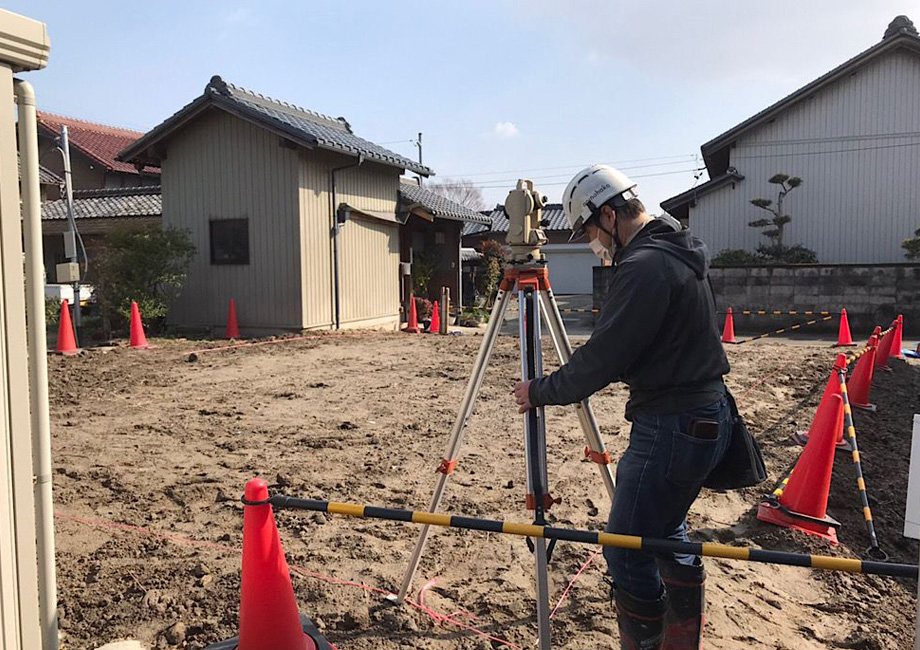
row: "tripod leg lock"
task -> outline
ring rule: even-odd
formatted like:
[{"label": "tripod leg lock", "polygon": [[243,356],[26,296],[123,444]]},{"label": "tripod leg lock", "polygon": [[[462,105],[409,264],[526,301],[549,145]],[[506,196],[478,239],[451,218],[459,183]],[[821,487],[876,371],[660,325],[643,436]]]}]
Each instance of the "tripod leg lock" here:
[{"label": "tripod leg lock", "polygon": [[585,446],[585,457],[598,464],[606,465],[612,463],[612,458],[609,451],[605,450],[601,452],[592,451],[589,446]]},{"label": "tripod leg lock", "polygon": [[436,471],[443,474],[448,475],[454,472],[458,462],[458,459],[449,460],[443,457],[439,466]]},{"label": "tripod leg lock", "polygon": [[[561,498],[555,498],[548,494],[542,494],[542,506],[544,511],[549,510],[552,505],[561,503]],[[537,500],[534,494],[527,494],[525,502],[527,510],[535,510]]]}]

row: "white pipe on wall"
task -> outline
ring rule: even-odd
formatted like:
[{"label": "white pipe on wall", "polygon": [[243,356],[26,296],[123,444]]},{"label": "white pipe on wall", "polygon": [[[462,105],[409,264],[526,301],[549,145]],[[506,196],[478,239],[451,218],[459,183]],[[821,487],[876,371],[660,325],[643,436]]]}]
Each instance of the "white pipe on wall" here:
[{"label": "white pipe on wall", "polygon": [[58,650],[57,594],[55,561],[50,421],[49,409],[46,330],[44,291],[38,144],[34,92],[29,82],[14,80],[14,87],[18,109],[19,142],[21,159],[21,189],[23,225],[26,254],[26,290],[29,356],[30,405],[32,424],[32,442],[35,508],[40,616],[42,636],[42,650]]}]

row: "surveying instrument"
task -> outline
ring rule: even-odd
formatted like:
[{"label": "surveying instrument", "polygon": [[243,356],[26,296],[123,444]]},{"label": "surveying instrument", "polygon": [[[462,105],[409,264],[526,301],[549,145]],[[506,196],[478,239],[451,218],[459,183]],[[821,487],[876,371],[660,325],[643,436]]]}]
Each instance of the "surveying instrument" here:
[{"label": "surveying instrument", "polygon": [[[512,294],[516,289],[519,306],[519,332],[522,380],[532,380],[542,376],[541,319],[548,325],[554,346],[562,363],[567,363],[573,352],[550,284],[547,261],[540,249],[548,241],[543,230],[542,213],[546,200],[534,187],[532,180],[518,180],[516,188],[509,193],[504,209],[510,225],[506,239],[511,253],[506,255],[506,268],[460,408],[453,425],[446,453],[437,469],[439,476],[428,511],[437,512],[449,477],[456,467],[465,428],[469,421],[496,341],[501,330]],[[546,525],[546,510],[561,500],[552,498],[548,489],[544,407],[530,408],[524,415],[525,459],[527,482],[526,508],[534,511],[534,525]],[[585,455],[596,463],[611,502],[614,498],[615,482],[610,467],[611,458],[602,441],[593,412],[586,398],[575,406],[586,443]],[[550,646],[548,562],[552,549],[543,538],[527,540],[536,560],[537,612],[540,650],[548,650]],[[403,603],[419,564],[430,526],[425,524],[421,532],[397,597]]]}]

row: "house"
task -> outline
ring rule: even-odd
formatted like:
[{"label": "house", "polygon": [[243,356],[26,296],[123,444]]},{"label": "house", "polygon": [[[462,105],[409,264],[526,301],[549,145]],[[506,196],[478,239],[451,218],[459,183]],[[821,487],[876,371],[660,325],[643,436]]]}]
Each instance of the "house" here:
[{"label": "house", "polygon": [[[543,210],[544,232],[549,242],[541,248],[547,260],[550,271],[550,279],[555,294],[593,294],[593,266],[601,266],[601,262],[593,253],[587,243],[567,243],[572,233],[564,213],[562,204],[546,204]],[[480,250],[483,239],[490,239],[505,244],[509,224],[502,205],[497,205],[488,215],[491,227],[468,223],[463,232],[463,246]]]},{"label": "house", "polygon": [[170,310],[169,323],[185,327],[219,329],[225,324],[229,298],[235,298],[240,325],[244,330],[295,330],[349,327],[397,327],[401,316],[401,290],[414,234],[401,235],[401,227],[416,219],[439,227],[454,217],[399,180],[406,169],[427,177],[434,173],[429,168],[357,136],[345,118],[334,118],[246,90],[214,76],[206,86],[203,94],[121,152],[117,159],[141,167],[161,167],[163,224],[188,229],[197,250],[186,286]]},{"label": "house", "polygon": [[[62,153],[57,150],[62,127],[67,125],[71,162],[71,181],[73,190],[151,186],[159,185],[159,168],[150,166],[138,170],[135,166],[116,160],[115,155],[141,136],[140,132],[37,111],[37,119],[40,159],[44,167],[61,179],[64,175]],[[47,200],[60,198],[60,191],[48,192]]]},{"label": "house", "polygon": [[404,276],[401,295],[405,310],[408,297],[412,295],[421,296],[433,301],[439,298],[440,287],[445,286],[450,289],[451,303],[464,303],[463,295],[470,295],[463,286],[462,277],[463,255],[461,249],[461,237],[463,228],[468,225],[489,226],[491,222],[489,217],[459,204],[420,186],[417,180],[403,178],[400,183],[398,209],[401,214],[409,214],[400,232],[400,253],[402,262],[430,267],[431,277],[427,287],[414,287],[411,273]]},{"label": "house", "polygon": [[[161,226],[162,214],[160,188],[156,185],[147,187],[77,190],[73,192],[73,205],[74,219],[89,262],[90,275],[85,280],[92,283],[92,261],[103,247],[106,234],[117,229],[136,229]],[[68,261],[65,255],[63,234],[68,228],[66,200],[62,199],[42,202],[42,224],[44,265],[48,284],[56,282],[54,275],[56,265]]]},{"label": "house", "polygon": [[[57,193],[58,188],[63,181],[61,178],[42,165],[39,165],[39,173],[40,197],[42,201],[46,200],[51,196]],[[17,160],[19,167],[19,176],[21,181],[21,160]]]},{"label": "house", "polygon": [[889,26],[880,42],[701,146],[710,180],[661,203],[662,208],[686,224],[717,253],[725,248],[753,250],[767,239],[748,223],[769,215],[749,203],[754,198],[776,199],[776,187],[767,182],[776,172],[801,177],[805,182],[786,197],[784,208],[793,217],[785,232],[786,245],[801,244],[815,251],[820,263],[888,263],[905,261],[901,242],[920,227],[920,88],[920,38],[910,19],[899,15]]}]

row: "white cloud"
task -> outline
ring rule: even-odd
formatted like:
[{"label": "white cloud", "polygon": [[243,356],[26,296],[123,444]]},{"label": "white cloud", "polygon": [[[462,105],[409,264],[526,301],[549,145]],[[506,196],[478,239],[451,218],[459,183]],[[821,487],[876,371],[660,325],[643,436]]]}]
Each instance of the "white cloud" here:
[{"label": "white cloud", "polygon": [[518,136],[520,133],[515,124],[511,122],[499,122],[494,125],[493,131],[498,137],[505,138],[512,138]]}]

